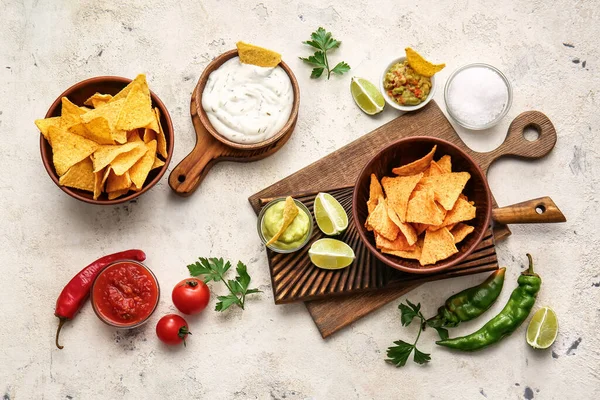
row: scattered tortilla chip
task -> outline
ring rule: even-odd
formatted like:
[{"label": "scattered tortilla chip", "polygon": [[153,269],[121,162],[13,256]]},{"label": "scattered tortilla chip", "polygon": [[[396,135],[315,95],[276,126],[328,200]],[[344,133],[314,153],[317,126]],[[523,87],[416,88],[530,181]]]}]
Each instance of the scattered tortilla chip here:
[{"label": "scattered tortilla chip", "polygon": [[455,227],[450,230],[450,233],[453,235],[455,244],[460,242],[465,239],[468,235],[474,231],[474,227],[466,224],[461,223],[457,223]]},{"label": "scattered tortilla chip", "polygon": [[432,188],[434,192],[435,198],[446,210],[451,210],[466,184],[470,178],[470,174],[467,172],[456,172],[440,175],[427,177],[422,179],[420,183],[421,185]]},{"label": "scattered tortilla chip", "polygon": [[399,228],[393,222],[389,217],[385,201],[380,200],[374,210],[367,219],[367,223],[374,231],[378,233],[385,238],[389,240],[395,240],[399,232]]},{"label": "scattered tortilla chip", "polygon": [[261,47],[239,41],[235,44],[238,50],[238,55],[241,63],[255,65],[263,67],[276,67],[281,61],[281,55],[273,51]]},{"label": "scattered tortilla chip", "polygon": [[81,115],[86,114],[86,112],[82,110],[76,105],[71,102],[66,96],[61,99],[62,103],[61,108],[61,123],[60,125],[63,129],[68,130],[68,128],[74,125],[80,124],[82,122]]},{"label": "scattered tortilla chip", "polygon": [[415,230],[412,225],[400,221],[399,218],[393,208],[388,204],[386,204],[389,218],[391,219],[393,223],[397,225],[403,235],[406,239],[409,245],[415,244],[418,238],[418,236]]},{"label": "scattered tortilla chip", "polygon": [[295,219],[299,212],[298,208],[294,201],[292,197],[288,196],[285,200],[285,203],[283,211],[283,222],[281,227],[279,230],[266,244],[268,246],[276,242],[279,238],[286,230]]},{"label": "scattered tortilla chip", "polygon": [[139,74],[137,77],[124,88],[110,99],[108,103],[116,102],[117,101],[126,99],[131,89],[134,85],[134,84],[138,84],[143,82],[145,83],[146,82],[146,78],[145,74]]},{"label": "scattered tortilla chip", "polygon": [[96,109],[104,105],[110,101],[113,97],[112,95],[108,94],[102,94],[97,92],[89,98],[84,102],[84,106],[85,105],[91,106]]},{"label": "scattered tortilla chip", "polygon": [[380,183],[377,178],[375,174],[371,174],[370,178],[370,182],[369,199],[367,202],[368,214],[372,213],[378,203],[380,197],[383,197],[383,190]]},{"label": "scattered tortilla chip", "polygon": [[424,177],[440,175],[444,173],[445,173],[439,165],[433,160],[432,160],[429,167],[423,174]]},{"label": "scattered tortilla chip", "polygon": [[419,260],[421,265],[427,265],[434,264],[438,261],[443,260],[458,252],[458,250],[455,245],[453,236],[445,227],[436,231],[426,231],[422,252]]},{"label": "scattered tortilla chip", "polygon": [[432,189],[429,188],[416,192],[414,197],[409,201],[406,220],[409,222],[431,225],[441,225],[444,219],[444,214],[437,205],[434,199],[434,193]]},{"label": "scattered tortilla chip", "polygon": [[120,145],[105,145],[99,146],[92,156],[92,160],[94,164],[94,172],[97,172],[103,169],[107,166],[119,155],[130,151],[139,146],[140,146],[140,142],[131,142]]},{"label": "scattered tortilla chip", "polygon": [[93,119],[86,123],[81,124],[85,127],[85,130],[80,133],[78,132],[73,132],[83,136],[99,144],[115,144],[111,134],[111,130],[108,121],[103,117],[98,117]]},{"label": "scattered tortilla chip", "polygon": [[100,146],[98,144],[82,137],[68,132],[61,128],[50,126],[48,131],[51,145],[53,150],[53,162],[55,167],[56,173],[60,176],[64,175],[69,168],[88,157]]},{"label": "scattered tortilla chip", "polygon": [[414,246],[414,249],[410,250],[389,250],[384,248],[381,251],[386,254],[390,254],[399,257],[409,259],[413,259],[420,260],[423,246],[423,240],[421,237]]},{"label": "scattered tortilla chip", "polygon": [[151,169],[153,169],[161,167],[165,165],[165,162],[160,159],[157,157],[155,157],[154,162]]},{"label": "scattered tortilla chip", "polygon": [[69,169],[65,174],[60,177],[59,182],[60,185],[88,191],[94,191],[94,178],[92,161],[88,156],[85,159],[77,163],[71,167]]},{"label": "scattered tortilla chip", "polygon": [[402,176],[393,178],[385,177],[381,181],[389,202],[396,213],[401,222],[406,222],[406,217],[409,199],[416,185],[422,177],[422,172],[417,175],[409,176]]},{"label": "scattered tortilla chip", "polygon": [[130,189],[122,189],[124,190],[120,190],[112,192],[108,192],[108,198],[109,200],[113,200],[124,195],[128,193]]},{"label": "scattered tortilla chip", "polygon": [[134,185],[138,190],[142,188],[145,181],[148,175],[151,170],[154,163],[156,151],[157,142],[154,140],[144,146],[146,148],[146,152],[141,159],[134,164],[129,171],[130,177]]},{"label": "scattered tortilla chip", "polygon": [[[143,128],[148,126],[152,123],[155,116],[153,112],[151,100],[148,87],[145,78],[138,80],[134,80],[133,84],[126,98],[123,106],[120,111],[115,127],[118,130],[123,130],[127,131],[138,128]],[[102,106],[99,110],[105,109]]]},{"label": "scattered tortilla chip", "polygon": [[116,175],[122,175],[126,172],[146,154],[147,148],[144,142],[140,140],[141,141],[135,142],[130,142],[138,145],[131,150],[127,152],[119,154],[110,164],[113,171]]},{"label": "scattered tortilla chip", "polygon": [[155,108],[154,110],[158,124],[158,131],[156,131],[157,145],[157,150],[160,155],[166,159],[168,155],[167,150],[165,134],[164,133],[161,122],[160,123],[161,117],[160,112],[158,108]]},{"label": "scattered tortilla chip", "polygon": [[472,205],[466,200],[459,198],[456,202],[452,210],[448,211],[442,225],[446,226],[458,223],[464,221],[468,221],[475,218],[476,214],[476,206]]},{"label": "scattered tortilla chip", "polygon": [[148,128],[145,128],[143,136],[143,141],[146,143],[148,143],[152,141],[153,140],[157,140],[157,138],[156,131],[154,131]]},{"label": "scattered tortilla chip", "polygon": [[405,50],[408,63],[413,70],[417,73],[423,76],[428,77],[432,77],[436,73],[442,70],[445,66],[445,64],[439,64],[435,65],[426,60],[419,54],[411,48],[406,48]]},{"label": "scattered tortilla chip", "polygon": [[59,117],[50,117],[52,118],[48,118],[35,120],[35,123],[38,128],[43,136],[49,141],[49,135],[48,131],[50,126],[59,127],[61,123],[61,118]]},{"label": "scattered tortilla chip", "polygon": [[415,175],[423,172],[429,167],[434,155],[438,145],[434,145],[432,149],[426,156],[411,163],[392,169],[393,173],[399,176],[404,176]]},{"label": "scattered tortilla chip", "polygon": [[106,190],[109,194],[110,199],[110,193],[113,192],[129,189],[131,185],[131,180],[128,172],[126,172],[122,175],[116,175],[111,169],[108,175],[108,179],[106,181]]},{"label": "scattered tortilla chip", "polygon": [[394,250],[410,251],[415,249],[416,245],[410,245],[402,234],[398,234],[395,240],[391,241],[378,234],[375,234],[376,247],[379,249]]},{"label": "scattered tortilla chip", "polygon": [[451,173],[452,171],[452,166],[451,157],[448,155],[443,155],[437,162],[438,166],[445,172],[443,173]]}]

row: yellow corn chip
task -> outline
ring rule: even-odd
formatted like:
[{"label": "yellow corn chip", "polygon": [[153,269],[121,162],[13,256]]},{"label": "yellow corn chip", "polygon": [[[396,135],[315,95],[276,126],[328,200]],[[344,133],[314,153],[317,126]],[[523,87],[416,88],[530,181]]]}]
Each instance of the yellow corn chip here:
[{"label": "yellow corn chip", "polygon": [[93,119],[86,123],[80,124],[86,128],[82,131],[73,131],[73,128],[80,125],[75,125],[70,128],[70,132],[71,131],[78,134],[99,144],[115,144],[111,134],[111,130],[108,121],[103,117],[98,117]]},{"label": "yellow corn chip", "polygon": [[444,68],[446,64],[441,64],[435,65],[431,63],[426,60],[414,50],[410,48],[406,48],[405,50],[408,63],[413,70],[417,73],[421,75],[426,77],[430,77]]},{"label": "yellow corn chip", "polygon": [[474,231],[474,227],[472,226],[461,223],[458,223],[455,227],[450,230],[451,234],[453,235],[455,243],[459,243],[467,237],[465,236],[467,236]]},{"label": "yellow corn chip", "polygon": [[117,129],[116,124],[119,113],[125,103],[125,99],[112,102],[113,101],[107,103],[101,107],[84,114],[81,118],[85,125],[94,119],[101,117],[105,118],[109,126],[112,139],[118,143],[125,143],[127,140],[127,131]]},{"label": "yellow corn chip", "polygon": [[254,45],[245,43],[240,41],[235,44],[237,48],[240,61],[245,64],[250,64],[265,67],[276,67],[281,61],[281,55],[273,51]]},{"label": "yellow corn chip", "polygon": [[127,142],[137,142],[142,141],[140,134],[140,129],[135,129],[128,132],[127,133]]},{"label": "yellow corn chip", "polygon": [[49,135],[48,130],[50,126],[59,127],[61,123],[61,117],[50,117],[52,118],[39,119],[35,121],[35,123],[38,128],[43,136],[49,141]]},{"label": "yellow corn chip", "polygon": [[139,74],[138,76],[124,88],[110,99],[108,103],[111,103],[120,100],[125,100],[128,95],[131,89],[134,85],[135,84],[140,84],[145,85],[147,86],[145,74]]},{"label": "yellow corn chip", "polygon": [[417,235],[421,235],[424,231],[428,229],[429,225],[425,224],[415,223],[410,224],[412,225],[415,230],[417,234]]},{"label": "yellow corn chip", "polygon": [[130,189],[124,189],[120,190],[111,192],[108,192],[108,199],[111,200],[115,199],[124,195],[128,193]]},{"label": "yellow corn chip", "polygon": [[157,151],[160,155],[166,159],[168,155],[167,151],[165,134],[164,133],[161,122],[161,117],[159,109],[155,108],[154,110],[158,124],[158,130],[156,131],[157,145]]},{"label": "yellow corn chip", "polygon": [[[93,172],[94,176],[94,181],[93,198],[94,200],[98,199],[101,194],[102,194],[104,187],[104,183],[108,175],[105,170],[102,170],[97,172]],[[92,171],[93,169],[93,162],[92,164]]]},{"label": "yellow corn chip", "polygon": [[444,173],[451,173],[452,171],[452,166],[451,157],[448,155],[444,155],[444,156],[440,158],[437,162],[437,163]]},{"label": "yellow corn chip", "polygon": [[146,143],[148,143],[152,141],[153,140],[157,140],[157,138],[156,131],[154,131],[148,128],[145,128],[143,136],[143,141]]},{"label": "yellow corn chip", "polygon": [[154,160],[154,164],[152,165],[152,169],[158,168],[164,166],[165,164],[165,162],[160,159],[157,156]]},{"label": "yellow corn chip", "polygon": [[288,196],[285,200],[285,203],[283,211],[283,220],[281,228],[279,230],[266,244],[268,246],[272,244],[278,240],[280,236],[284,233],[297,216],[299,212],[298,207],[292,197]]},{"label": "yellow corn chip", "polygon": [[375,174],[371,174],[370,179],[370,190],[369,199],[367,203],[368,212],[369,214],[374,210],[378,203],[380,197],[383,197],[383,190],[380,183],[377,178]]},{"label": "yellow corn chip", "polygon": [[59,183],[61,185],[92,192],[94,191],[94,178],[92,162],[88,156],[85,159],[72,166],[65,174],[60,177]]},{"label": "yellow corn chip", "polygon": [[92,156],[92,160],[94,164],[94,172],[98,172],[107,166],[119,155],[130,151],[139,146],[140,146],[140,142],[132,142],[121,145],[105,145],[99,146]]},{"label": "yellow corn chip", "polygon": [[126,172],[122,175],[117,175],[111,170],[110,170],[106,184],[106,190],[110,195],[110,192],[114,192],[129,189],[132,183],[128,172]]},{"label": "yellow corn chip", "polygon": [[84,105],[92,106],[94,108],[98,108],[103,105],[104,105],[110,101],[113,97],[112,95],[108,94],[101,94],[97,92],[89,98],[84,102]]},{"label": "yellow corn chip", "polygon": [[401,222],[406,222],[407,209],[410,196],[422,176],[422,172],[417,175],[409,176],[402,176],[393,178],[385,177],[381,181],[389,202],[389,203],[396,213]]},{"label": "yellow corn chip", "polygon": [[441,226],[446,226],[454,224],[463,221],[467,221],[475,218],[476,214],[476,207],[472,205],[466,200],[460,198],[456,201],[452,210],[448,211],[444,220]]},{"label": "yellow corn chip", "polygon": [[432,160],[428,169],[423,173],[423,177],[433,176],[440,175],[444,173],[445,173],[439,165],[433,160]]},{"label": "yellow corn chip", "polygon": [[76,105],[71,102],[67,97],[62,97],[61,116],[61,123],[60,125],[63,129],[68,130],[68,128],[74,125],[80,124],[82,122],[81,115],[88,114],[83,110],[82,110]]},{"label": "yellow corn chip", "polygon": [[143,128],[150,125],[155,117],[153,112],[151,100],[145,77],[144,79],[134,80],[133,84],[126,98],[123,106],[120,111],[115,127],[118,130],[123,130],[127,131],[138,128]]},{"label": "yellow corn chip", "polygon": [[399,176],[404,176],[415,175],[423,172],[429,167],[434,155],[438,145],[434,145],[431,151],[424,157],[413,162],[393,169],[392,172]]},{"label": "yellow corn chip", "polygon": [[406,220],[409,222],[431,225],[438,225],[442,224],[444,218],[444,214],[438,207],[434,199],[434,194],[432,189],[428,188],[427,189],[416,192],[414,197],[409,201]]},{"label": "yellow corn chip", "polygon": [[48,131],[51,145],[53,150],[53,162],[55,167],[56,173],[60,176],[64,175],[69,168],[88,157],[100,146],[94,142],[77,135],[68,132],[61,128],[50,126]]},{"label": "yellow corn chip", "polygon": [[401,232],[410,246],[416,243],[418,236],[415,230],[412,225],[400,221],[396,213],[392,207],[391,207],[388,202],[387,207],[388,215],[392,222],[398,226]]},{"label": "yellow corn chip", "polygon": [[470,178],[470,174],[467,172],[456,172],[424,178],[419,183],[426,187],[430,187],[434,192],[436,202],[437,201],[447,210],[451,210],[466,184]]},{"label": "yellow corn chip", "polygon": [[146,152],[141,159],[134,164],[129,171],[130,177],[134,185],[137,189],[141,189],[148,175],[151,170],[154,163],[156,151],[157,142],[154,140],[144,146],[146,148]]},{"label": "yellow corn chip", "polygon": [[403,258],[419,260],[421,256],[423,245],[423,239],[419,237],[419,239],[414,246],[414,249],[410,250],[397,250],[381,249],[382,252],[388,254]]},{"label": "yellow corn chip", "polygon": [[137,142],[131,142],[138,145],[131,150],[127,152],[119,154],[110,164],[113,172],[117,175],[122,175],[126,172],[145,155],[147,151],[147,147],[143,141],[139,141]]},{"label": "yellow corn chip", "polygon": [[399,229],[393,222],[389,217],[389,215],[387,211],[386,202],[381,198],[374,210],[367,219],[367,224],[376,232],[385,238],[389,240],[394,240],[398,237]]},{"label": "yellow corn chip", "polygon": [[426,232],[421,256],[419,260],[421,265],[426,265],[435,264],[438,260],[443,260],[458,252],[458,250],[455,245],[453,236],[445,227],[435,231],[431,231],[427,230]]},{"label": "yellow corn chip", "polygon": [[160,114],[156,111],[158,111],[158,108],[154,108],[153,110],[154,116],[151,123],[147,126],[144,128],[153,130],[155,132],[159,132],[160,128],[159,126],[160,122]]},{"label": "yellow corn chip", "polygon": [[395,240],[391,241],[376,233],[375,232],[375,237],[376,247],[379,249],[393,250],[397,250],[410,251],[415,249],[416,245],[410,245],[402,234],[398,234]]}]

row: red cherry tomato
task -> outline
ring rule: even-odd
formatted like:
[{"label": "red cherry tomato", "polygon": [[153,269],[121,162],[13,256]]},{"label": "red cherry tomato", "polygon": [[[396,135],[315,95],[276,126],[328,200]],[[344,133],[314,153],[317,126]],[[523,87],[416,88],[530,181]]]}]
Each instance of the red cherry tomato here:
[{"label": "red cherry tomato", "polygon": [[210,291],[207,285],[202,280],[195,278],[188,278],[178,283],[173,290],[172,295],[172,300],[174,304],[180,312],[190,315],[199,313],[207,307],[210,299]]},{"label": "red cherry tomato", "polygon": [[166,344],[171,345],[177,345],[183,342],[185,347],[185,341],[188,335],[192,333],[189,331],[187,322],[182,317],[175,314],[167,314],[158,321],[156,328],[156,333],[159,339]]}]

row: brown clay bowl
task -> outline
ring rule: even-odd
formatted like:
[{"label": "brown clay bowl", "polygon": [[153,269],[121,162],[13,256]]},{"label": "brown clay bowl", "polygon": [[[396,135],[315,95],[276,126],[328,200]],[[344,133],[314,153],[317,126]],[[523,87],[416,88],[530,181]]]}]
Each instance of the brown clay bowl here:
[{"label": "brown clay bowl", "polygon": [[[363,169],[356,182],[353,197],[353,205],[352,209],[354,222],[361,239],[372,254],[388,266],[405,272],[421,274],[439,272],[459,263],[463,260],[478,246],[490,224],[492,201],[491,194],[485,175],[474,160],[457,146],[447,141],[432,137],[409,137],[398,141],[380,151]],[[449,258],[432,265],[421,266],[418,260],[405,259],[382,253],[376,247],[373,233],[368,231],[364,227],[368,212],[366,203],[369,196],[370,176],[372,172],[380,179],[385,176],[394,176],[392,168],[412,162],[422,157],[430,151],[436,145],[435,161],[445,154],[452,156],[452,171],[457,172],[468,172],[472,175],[467,183],[463,192],[469,199],[475,202],[476,210],[476,219],[467,222],[476,228],[464,241],[457,245],[459,252]]]},{"label": "brown clay bowl", "polygon": [[[72,197],[90,204],[105,205],[112,205],[130,201],[140,196],[154,186],[161,178],[167,170],[173,153],[174,137],[172,122],[168,110],[155,93],[151,91],[152,105],[160,110],[162,125],[166,140],[168,156],[163,167],[152,170],[149,175],[143,188],[139,191],[131,191],[127,194],[116,199],[108,200],[106,192],[102,194],[98,199],[94,200],[92,193],[59,185],[59,177],[54,168],[52,148],[46,139],[40,133],[40,147],[43,164],[50,177],[61,190]],[[45,118],[60,116],[61,112],[61,97],[68,97],[70,101],[79,106],[83,106],[84,101],[97,92],[114,95],[132,81],[126,78],[114,76],[101,76],[82,81],[72,86],[62,93],[53,103],[46,114]]]},{"label": "brown clay bowl", "polygon": [[295,76],[289,67],[282,60],[279,65],[286,73],[290,79],[294,93],[294,97],[291,114],[287,122],[280,131],[270,138],[261,142],[250,144],[242,144],[231,141],[220,134],[211,124],[202,106],[202,95],[210,74],[217,69],[224,63],[230,59],[238,56],[238,51],[235,49],[226,52],[214,59],[206,68],[200,77],[199,82],[194,91],[196,110],[202,124],[213,137],[225,145],[235,149],[253,151],[267,147],[277,142],[284,136],[294,129],[298,117],[299,101],[299,87]]}]

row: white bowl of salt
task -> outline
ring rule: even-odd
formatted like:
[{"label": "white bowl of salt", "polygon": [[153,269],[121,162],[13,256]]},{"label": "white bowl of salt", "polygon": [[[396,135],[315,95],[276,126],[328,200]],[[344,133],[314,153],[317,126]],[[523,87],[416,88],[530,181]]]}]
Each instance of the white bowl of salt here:
[{"label": "white bowl of salt", "polygon": [[465,128],[475,130],[481,130],[489,128],[495,125],[507,114],[512,102],[512,88],[505,75],[499,70],[491,65],[480,63],[476,63],[463,66],[452,73],[445,86],[444,95],[447,110],[452,119]]}]

